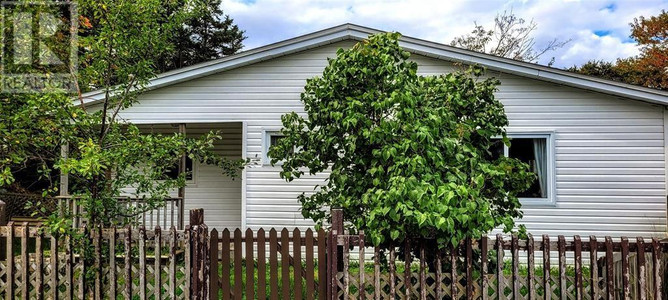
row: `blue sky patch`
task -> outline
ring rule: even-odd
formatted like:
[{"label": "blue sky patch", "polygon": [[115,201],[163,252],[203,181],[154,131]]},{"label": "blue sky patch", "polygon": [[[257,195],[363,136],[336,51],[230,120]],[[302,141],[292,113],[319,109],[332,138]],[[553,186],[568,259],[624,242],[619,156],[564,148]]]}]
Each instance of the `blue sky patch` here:
[{"label": "blue sky patch", "polygon": [[613,12],[617,9],[617,5],[615,3],[611,3],[611,4],[605,6],[600,10],[608,10],[612,12]]},{"label": "blue sky patch", "polygon": [[609,30],[595,30],[593,33],[598,36],[600,37],[607,36],[611,34],[611,31]]}]

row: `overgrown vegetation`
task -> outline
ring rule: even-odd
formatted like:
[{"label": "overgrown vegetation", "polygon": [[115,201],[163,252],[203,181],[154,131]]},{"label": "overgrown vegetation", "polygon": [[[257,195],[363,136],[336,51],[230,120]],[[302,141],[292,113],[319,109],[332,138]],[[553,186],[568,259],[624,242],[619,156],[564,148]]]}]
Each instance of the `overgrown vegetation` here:
[{"label": "overgrown vegetation", "polygon": [[[244,165],[245,161],[226,159],[213,152],[213,143],[222,138],[220,132],[211,132],[199,138],[191,138],[181,134],[149,134],[122,118],[123,111],[136,103],[139,94],[160,69],[157,62],[157,57],[169,57],[174,52],[173,35],[184,30],[184,24],[211,12],[210,1],[186,0],[91,1],[85,0],[77,3],[80,15],[77,47],[79,51],[79,71],[71,74],[76,85],[76,92],[73,96],[58,89],[51,89],[39,94],[1,94],[0,113],[3,121],[0,125],[0,186],[4,189],[14,184],[18,170],[33,170],[33,176],[46,183],[39,187],[46,196],[59,194],[57,176],[60,171],[69,175],[69,193],[81,208],[77,212],[52,210],[35,202],[33,208],[51,214],[45,221],[46,230],[56,234],[73,235],[75,242],[75,251],[85,259],[87,265],[92,266],[85,275],[87,287],[92,284],[94,275],[104,267],[94,260],[94,253],[104,251],[104,247],[93,247],[91,239],[101,226],[120,226],[134,222],[142,213],[163,205],[170,192],[185,185],[185,172],[176,178],[167,177],[165,173],[176,166],[184,154],[195,161],[219,166],[222,174],[235,177]],[[100,90],[102,96],[96,103],[84,105],[88,100],[81,95],[89,90]],[[240,48],[241,35],[239,31],[233,49],[211,50],[208,56],[232,53]],[[71,222],[75,215],[85,220],[87,227],[84,232],[73,230]],[[141,199],[141,205],[127,206],[118,200],[122,194]],[[221,37],[222,41],[207,43],[197,46],[215,48],[228,41]],[[61,145],[69,145],[66,158],[61,157]],[[232,24],[230,18],[223,24],[217,24],[215,31]],[[208,21],[221,13],[218,8],[213,15],[207,15]],[[189,59],[188,64],[205,58]],[[64,36],[71,30],[66,26]],[[200,28],[210,28],[205,23]]]}]

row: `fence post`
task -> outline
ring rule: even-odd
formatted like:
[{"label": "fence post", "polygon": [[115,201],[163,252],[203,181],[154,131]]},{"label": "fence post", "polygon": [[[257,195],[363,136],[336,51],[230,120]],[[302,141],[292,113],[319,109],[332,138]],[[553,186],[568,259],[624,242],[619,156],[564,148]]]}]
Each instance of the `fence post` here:
[{"label": "fence post", "polygon": [[337,235],[343,235],[343,209],[332,208],[331,211],[331,227],[328,235],[327,247],[328,251],[327,256],[327,283],[328,299],[337,299],[337,292],[336,276],[339,271],[343,271],[343,248],[339,249],[337,238]]},{"label": "fence post", "polygon": [[2,201],[0,201],[0,226],[4,226],[7,225],[7,221],[6,210],[6,203]]},{"label": "fence post", "polygon": [[190,210],[190,247],[192,255],[191,256],[191,281],[192,285],[190,299],[199,300],[207,299],[208,293],[208,270],[210,265],[208,241],[208,229],[204,222],[203,209],[198,208]]},{"label": "fence post", "polygon": [[[331,209],[332,226],[332,230],[336,230],[337,235],[345,235],[343,223],[344,214],[342,209],[334,208],[336,209]],[[337,247],[337,261],[336,270],[339,272],[343,271],[343,245],[338,245],[338,240],[334,240],[333,242]]]}]

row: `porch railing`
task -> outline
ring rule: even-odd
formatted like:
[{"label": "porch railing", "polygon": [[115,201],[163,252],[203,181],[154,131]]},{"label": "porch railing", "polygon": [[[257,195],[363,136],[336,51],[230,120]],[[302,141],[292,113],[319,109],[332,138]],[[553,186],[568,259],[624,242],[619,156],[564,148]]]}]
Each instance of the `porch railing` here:
[{"label": "porch railing", "polygon": [[[153,209],[143,211],[134,216],[126,216],[132,219],[130,223],[136,226],[143,226],[148,228],[152,228],[159,225],[163,228],[170,228],[173,226],[180,230],[184,228],[184,202],[182,197],[171,197],[163,199],[163,204]],[[75,228],[80,228],[87,222],[82,216],[84,212],[84,208],[80,205],[75,197],[69,196],[60,196],[56,198],[58,202],[58,208],[61,214],[69,213],[73,216],[72,225]],[[135,208],[141,210],[142,205],[146,204],[147,200],[141,198],[123,197],[118,197],[118,202],[127,209]]]}]

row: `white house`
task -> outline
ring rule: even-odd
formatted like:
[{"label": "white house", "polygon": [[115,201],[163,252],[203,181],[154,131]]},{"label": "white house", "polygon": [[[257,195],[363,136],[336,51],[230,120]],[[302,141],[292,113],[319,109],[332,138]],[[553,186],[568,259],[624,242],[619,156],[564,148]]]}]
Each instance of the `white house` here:
[{"label": "white house", "polygon": [[[508,131],[515,142],[512,150],[498,148],[499,152],[530,161],[539,172],[540,179],[522,200],[525,217],[521,221],[531,233],[666,237],[667,189],[668,93],[575,74],[556,69],[473,52],[410,37],[402,37],[400,45],[412,53],[411,59],[418,63],[421,74],[440,74],[453,71],[453,63],[478,64],[488,67],[488,75],[502,80],[496,97],[503,102],[510,121]],[[257,163],[246,168],[238,180],[227,179],[213,166],[194,164],[192,177],[185,192],[185,209],[200,207],[205,208],[205,222],[212,228],[308,227],[312,222],[302,218],[296,198],[299,193],[311,191],[325,176],[311,177],[288,183],[279,178],[278,168],[269,165],[266,154],[268,147],[278,136],[281,115],[292,111],[303,112],[300,96],[307,78],[320,75],[327,63],[326,57],[333,57],[338,48],[346,48],[378,31],[355,25],[345,24],[223,58],[161,74],[149,83],[149,90],[140,96],[139,103],[121,113],[123,118],[152,130],[174,130],[174,124],[185,124],[188,134],[198,134],[214,129],[223,129],[225,139],[217,148],[228,157],[254,158]],[[87,105],[93,106],[104,97],[99,91],[84,95]]]}]

